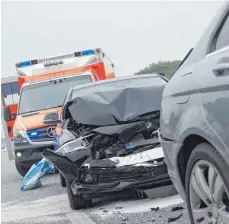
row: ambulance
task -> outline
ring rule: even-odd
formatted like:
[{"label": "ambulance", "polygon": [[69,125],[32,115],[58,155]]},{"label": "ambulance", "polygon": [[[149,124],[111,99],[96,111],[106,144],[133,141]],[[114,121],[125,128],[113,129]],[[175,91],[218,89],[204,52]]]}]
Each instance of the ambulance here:
[{"label": "ambulance", "polygon": [[[47,148],[54,149],[53,141],[57,131],[56,126],[60,121],[62,104],[69,89],[74,86],[115,77],[114,66],[112,62],[99,47],[98,49],[87,50],[56,56],[16,63],[16,69],[18,77],[18,86],[20,91],[20,95],[18,103],[16,119],[13,126],[13,149],[15,157],[15,165],[17,170],[21,176],[25,176],[32,165],[42,159],[41,153]],[[10,121],[12,114],[6,105],[4,111],[4,118],[6,122]]]}]

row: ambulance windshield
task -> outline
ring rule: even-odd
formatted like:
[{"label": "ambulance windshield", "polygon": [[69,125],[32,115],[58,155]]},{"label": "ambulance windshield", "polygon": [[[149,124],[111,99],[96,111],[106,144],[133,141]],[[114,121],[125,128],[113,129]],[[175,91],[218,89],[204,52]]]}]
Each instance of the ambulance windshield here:
[{"label": "ambulance windshield", "polygon": [[20,100],[18,113],[21,114],[37,111],[49,109],[59,107],[61,107],[64,101],[65,97],[67,93],[70,88],[75,86],[87,83],[92,82],[92,80],[91,75],[74,75],[76,76],[66,77],[62,77],[54,80],[44,81],[26,86],[22,88]]}]

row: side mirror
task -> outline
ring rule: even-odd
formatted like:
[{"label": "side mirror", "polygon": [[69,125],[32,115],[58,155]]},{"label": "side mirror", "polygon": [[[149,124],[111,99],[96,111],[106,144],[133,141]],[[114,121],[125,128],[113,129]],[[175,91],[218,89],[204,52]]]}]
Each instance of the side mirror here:
[{"label": "side mirror", "polygon": [[11,120],[11,114],[10,109],[8,106],[4,108],[4,119],[6,122]]},{"label": "side mirror", "polygon": [[166,77],[166,75],[165,74],[160,72],[161,73],[157,73],[160,75]]},{"label": "side mirror", "polygon": [[58,119],[58,113],[57,112],[53,112],[51,113],[50,113],[46,115],[45,116],[43,120],[44,125],[45,124],[49,124],[47,125],[51,124],[50,125],[59,123],[62,121]]},{"label": "side mirror", "polygon": [[91,65],[91,67],[95,69],[99,67],[99,65],[95,64]]}]

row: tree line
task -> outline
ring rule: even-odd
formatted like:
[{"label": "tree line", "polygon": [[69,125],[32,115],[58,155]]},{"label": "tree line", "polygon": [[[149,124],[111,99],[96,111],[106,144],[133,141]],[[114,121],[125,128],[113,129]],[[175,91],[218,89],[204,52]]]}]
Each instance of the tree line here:
[{"label": "tree line", "polygon": [[148,66],[135,73],[135,75],[147,74],[158,73],[163,73],[167,76],[166,77],[170,79],[172,76],[176,71],[181,62],[181,60],[174,60],[172,61],[159,61],[155,63],[152,63]]}]

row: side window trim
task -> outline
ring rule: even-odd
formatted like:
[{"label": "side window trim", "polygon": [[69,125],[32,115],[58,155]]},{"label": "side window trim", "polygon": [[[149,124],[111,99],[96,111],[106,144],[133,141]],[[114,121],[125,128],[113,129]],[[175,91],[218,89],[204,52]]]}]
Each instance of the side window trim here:
[{"label": "side window trim", "polygon": [[218,50],[212,52],[206,55],[206,58],[210,57],[214,55],[216,55],[222,52],[229,50],[229,45],[227,46],[222,48]]},{"label": "side window trim", "polygon": [[215,52],[222,50],[224,51],[223,49],[228,47],[229,46],[225,46],[225,47],[218,50],[215,50],[217,38],[223,26],[225,21],[226,21],[228,16],[229,16],[229,6],[228,6],[225,11],[223,15],[217,25],[210,40],[208,45],[207,52],[206,56],[207,56]]}]

